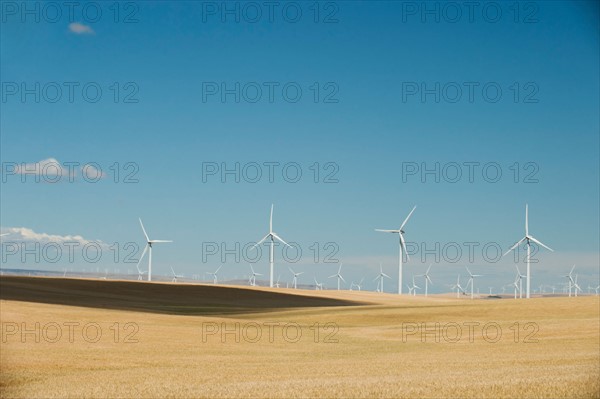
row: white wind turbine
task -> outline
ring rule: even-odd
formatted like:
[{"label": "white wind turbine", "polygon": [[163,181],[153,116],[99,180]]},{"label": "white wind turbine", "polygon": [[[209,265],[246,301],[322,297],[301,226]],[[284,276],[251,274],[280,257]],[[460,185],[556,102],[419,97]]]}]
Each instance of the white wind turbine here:
[{"label": "white wind turbine", "polygon": [[143,258],[148,250],[149,248],[148,278],[148,282],[152,280],[152,248],[153,244],[158,243],[169,243],[174,241],[168,240],[151,240],[148,235],[140,218],[139,217],[139,221],[143,232],[147,242],[145,247],[139,260],[137,264],[139,266]]},{"label": "white wind turbine", "polygon": [[276,284],[275,282],[275,286],[276,288],[280,288],[280,283],[279,283],[281,275],[279,275]]},{"label": "white wind turbine", "polygon": [[376,231],[397,234],[399,235],[399,260],[398,271],[399,275],[398,280],[398,294],[402,294],[402,276],[403,254],[403,249],[406,254],[407,260],[410,260],[407,252],[406,251],[406,246],[405,241],[403,235],[406,233],[402,230],[417,207],[415,205],[404,221],[401,225],[399,229],[393,230],[375,229]]},{"label": "white wind turbine", "polygon": [[[483,275],[476,275],[472,274],[468,268],[467,266],[466,268],[469,274],[469,278],[467,286],[467,288],[470,283],[471,285],[471,299],[475,298],[474,297],[474,280],[476,277],[480,277]],[[479,290],[478,293],[479,295]]]},{"label": "white wind turbine", "polygon": [[148,273],[146,272],[148,271],[142,271],[139,266],[139,261],[138,264],[136,266],[138,273],[138,281],[142,281],[143,279],[143,275]]},{"label": "white wind turbine", "polygon": [[519,284],[519,294],[520,300],[523,296],[523,292],[522,281],[526,276],[521,274],[520,269],[519,271],[518,265],[515,265],[515,267],[517,271],[517,277]]},{"label": "white wind turbine", "polygon": [[460,275],[457,275],[457,281],[455,285],[453,285],[451,289],[455,289],[457,290],[456,292],[457,298],[460,298],[460,292],[463,292],[464,294],[464,291],[460,283]]},{"label": "white wind turbine", "polygon": [[412,287],[409,288],[409,293],[412,289],[412,292],[413,296],[416,296],[416,290],[421,288],[416,285],[415,281],[415,277],[413,274],[412,279]]},{"label": "white wind turbine", "polygon": [[553,249],[547,246],[529,234],[528,225],[528,206],[526,203],[525,232],[525,236],[511,247],[503,256],[505,256],[520,245],[521,243],[525,242],[527,246],[527,253],[526,257],[527,269],[527,274],[526,297],[530,299],[531,274],[530,269],[531,241],[553,252]]},{"label": "white wind turbine", "polygon": [[290,271],[293,275],[293,283],[294,289],[297,289],[297,277],[305,272],[297,272],[299,273],[294,272],[290,267],[289,269]]},{"label": "white wind turbine", "polygon": [[575,290],[575,297],[579,296],[578,295],[577,293],[582,291],[581,287],[579,286],[577,280],[578,280],[578,276],[576,273],[575,278],[575,279],[573,283],[573,286]]},{"label": "white wind turbine", "polygon": [[217,275],[222,266],[222,265],[217,268],[215,272],[208,272],[208,274],[213,276],[213,284],[216,285],[218,281],[218,279]]},{"label": "white wind turbine", "polygon": [[171,266],[172,275],[173,277],[172,282],[177,282],[179,278],[184,278],[184,275],[176,274],[173,268]]},{"label": "white wind turbine", "polygon": [[342,276],[341,273],[342,264],[340,262],[340,265],[337,273],[328,277],[328,278],[332,278],[337,277],[337,289],[339,292],[340,288],[340,280],[344,281],[344,283],[346,282]]},{"label": "white wind turbine", "polygon": [[269,238],[270,242],[269,262],[270,264],[270,287],[273,287],[273,281],[274,259],[274,243],[276,239],[290,248],[291,246],[277,235],[273,230],[272,225],[273,227],[273,203],[271,209],[269,227],[269,233],[251,248],[255,248]]},{"label": "white wind turbine", "polygon": [[562,276],[568,279],[568,292],[570,298],[572,295],[572,288],[575,282],[572,277],[572,274],[576,266],[574,264],[571,270],[568,275]]},{"label": "white wind turbine", "polygon": [[364,279],[364,276],[358,284],[355,284],[355,285],[358,289],[359,292],[360,290],[361,292],[363,283]]},{"label": "white wind turbine", "polygon": [[249,265],[251,266],[252,275],[250,277],[249,282],[251,286],[256,286],[256,276],[262,276],[262,274],[255,272],[252,266],[253,265]]},{"label": "white wind turbine", "polygon": [[430,264],[425,274],[419,275],[416,277],[425,277],[425,295],[427,298],[428,294],[428,284],[431,283],[432,285],[432,282],[430,278],[429,273],[430,270],[432,265]]},{"label": "white wind turbine", "polygon": [[322,283],[319,283],[316,278],[316,276],[314,276],[315,288],[315,290],[322,290]]},{"label": "white wind turbine", "polygon": [[386,274],[382,271],[382,266],[380,262],[380,272],[378,276],[372,281],[374,281],[379,279],[378,287],[380,288],[380,292],[384,292],[383,284],[384,278],[392,279],[391,278],[391,277]]},{"label": "white wind turbine", "polygon": [[517,291],[521,292],[520,291],[518,283],[521,281],[520,273],[517,272],[516,278],[515,279],[513,283],[511,284],[514,288],[514,299],[517,299]]}]

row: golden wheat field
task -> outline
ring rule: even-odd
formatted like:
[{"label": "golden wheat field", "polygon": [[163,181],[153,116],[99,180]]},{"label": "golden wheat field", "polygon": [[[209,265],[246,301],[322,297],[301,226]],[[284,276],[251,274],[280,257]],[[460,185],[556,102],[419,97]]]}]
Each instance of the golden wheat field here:
[{"label": "golden wheat field", "polygon": [[526,300],[472,300],[447,297],[414,297],[366,292],[309,291],[280,289],[221,287],[203,285],[7,277],[0,279],[2,336],[0,356],[0,396],[4,398],[87,397],[179,397],[271,397],[276,398],[303,397],[548,398],[594,398],[600,395],[600,301],[598,296],[541,298]]}]

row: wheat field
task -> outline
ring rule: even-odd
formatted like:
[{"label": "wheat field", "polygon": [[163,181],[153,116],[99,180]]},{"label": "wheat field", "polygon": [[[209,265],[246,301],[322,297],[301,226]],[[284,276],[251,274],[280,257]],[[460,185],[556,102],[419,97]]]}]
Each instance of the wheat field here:
[{"label": "wheat field", "polygon": [[7,277],[0,279],[0,319],[2,326],[0,361],[0,394],[1,398],[160,397],[255,398],[320,397],[529,398],[597,398],[600,394],[600,299],[596,296],[538,298],[527,300],[480,300],[456,299],[449,296],[414,297],[366,292],[313,291],[173,284]]}]

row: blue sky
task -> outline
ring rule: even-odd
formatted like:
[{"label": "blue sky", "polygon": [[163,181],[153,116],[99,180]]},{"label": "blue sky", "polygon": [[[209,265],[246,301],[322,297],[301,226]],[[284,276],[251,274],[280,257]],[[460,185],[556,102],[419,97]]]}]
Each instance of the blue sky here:
[{"label": "blue sky", "polygon": [[[141,217],[152,236],[176,241],[155,250],[153,273],[167,274],[171,265],[187,276],[213,270],[222,262],[216,255],[203,262],[202,247],[210,242],[245,245],[267,234],[269,206],[275,203],[275,232],[303,247],[303,260],[285,265],[277,251],[275,272],[290,280],[286,265],[305,271],[300,283],[334,274],[337,265],[312,260],[311,243],[335,243],[340,250],[334,258],[345,263],[347,280],[373,279],[380,260],[393,279],[385,284],[387,290],[395,290],[397,239],[373,232],[373,228],[397,228],[414,204],[418,207],[407,227],[407,240],[428,245],[469,242],[498,243],[504,250],[523,235],[524,203],[530,203],[530,232],[557,252],[540,254],[532,285],[561,283],[560,275],[576,262],[583,285],[598,284],[599,252],[599,45],[597,4],[580,2],[511,3],[500,3],[502,15],[494,23],[477,8],[470,23],[464,7],[459,22],[447,21],[453,15],[440,2],[440,22],[432,14],[408,13],[421,2],[321,2],[318,24],[311,3],[292,3],[303,12],[299,21],[291,24],[277,9],[271,22],[264,7],[259,22],[207,13],[221,2],[142,2],[135,9],[120,5],[119,23],[108,3],[99,4],[103,15],[94,22],[77,8],[72,20],[65,11],[55,22],[3,9],[0,43],[2,92],[1,149],[3,176],[0,211],[2,232],[16,227],[59,236],[76,235],[108,244],[144,241],[136,218]],[[49,159],[98,165],[107,176],[93,184],[76,177],[75,182],[42,183],[7,172],[8,165],[32,164]],[[433,290],[445,290],[466,264],[485,275],[481,287],[498,287],[513,281],[512,257],[495,262],[436,262]],[[456,183],[401,174],[408,164],[430,167],[479,161],[472,184],[465,175]],[[243,166],[255,161],[262,166],[263,180],[254,183],[201,175],[204,162]],[[204,91],[213,83],[263,88],[261,99],[255,103],[229,95],[223,100]],[[298,183],[287,182],[277,167],[273,184],[266,180],[264,162],[297,163],[303,172]],[[135,264],[115,263],[109,256],[97,264],[70,264],[69,269],[106,268],[134,269]],[[57,103],[50,102],[52,83],[76,82],[72,103],[64,90]],[[61,264],[24,262],[13,256],[1,266],[61,270]],[[422,272],[431,261],[416,254],[406,266],[405,279]],[[248,274],[248,262],[226,261],[225,277]],[[406,94],[416,84],[432,89],[439,82],[441,98]],[[102,89],[102,97],[95,104],[84,99],[80,88],[90,83]],[[484,163],[499,166],[503,176],[494,184],[480,174]],[[298,102],[285,101],[281,88],[285,85],[302,88]],[[123,184],[125,163],[137,164],[137,183]],[[502,96],[496,103],[483,96],[482,87],[501,88]],[[21,84],[33,89],[40,82],[40,102],[30,95],[21,98]],[[337,183],[324,183],[327,162],[335,164]],[[273,102],[268,102],[265,81],[275,85]],[[451,102],[456,84],[464,90],[458,102]],[[267,273],[266,250],[256,268]],[[474,99],[469,101],[465,82],[474,85]],[[315,162],[319,163],[319,183],[313,182]],[[119,163],[119,183],[109,166]],[[324,16],[332,13],[337,22],[323,23]],[[513,180],[515,162],[520,170],[517,184]],[[137,22],[125,23],[121,20],[131,13]],[[535,183],[522,181],[534,170]],[[123,102],[132,91],[136,103]],[[315,87],[319,87],[319,101],[314,101]],[[115,81],[120,92],[115,103]],[[7,240],[24,238],[16,233]]]}]

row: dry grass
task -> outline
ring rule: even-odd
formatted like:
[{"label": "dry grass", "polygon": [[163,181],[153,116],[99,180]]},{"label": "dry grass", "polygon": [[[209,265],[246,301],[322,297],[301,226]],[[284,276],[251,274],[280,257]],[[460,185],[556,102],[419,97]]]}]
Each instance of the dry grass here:
[{"label": "dry grass", "polygon": [[[68,341],[66,326],[59,343],[35,342],[31,334],[23,344],[20,334],[2,337],[0,356],[0,396],[5,397],[283,397],[371,397],[575,398],[599,397],[600,390],[600,301],[598,297],[548,298],[525,300],[471,301],[465,299],[404,297],[363,292],[301,291],[297,293],[318,296],[319,300],[360,301],[371,305],[312,307],[305,305],[296,308],[273,306],[260,313],[253,299],[258,291],[266,291],[274,302],[280,297],[269,290],[241,290],[236,290],[235,312],[224,307],[223,314],[208,311],[207,316],[153,313],[147,307],[143,312],[5,300],[0,301],[0,318],[3,324],[26,322],[31,327],[33,323],[96,322],[102,327],[103,337],[96,343],[86,343],[77,327],[73,344]],[[458,343],[436,342],[433,334],[423,343],[418,334],[403,339],[403,323],[432,323],[498,322],[504,334],[497,343],[489,343],[481,336],[481,328],[475,328],[474,342],[469,342],[466,327]],[[254,323],[262,324],[262,338],[257,342],[235,342],[234,335],[228,335],[223,343],[219,334],[202,338],[202,324],[210,322],[244,326]],[[263,322],[299,323],[303,337],[295,343],[284,340],[281,328],[275,328],[274,342],[269,342],[268,328]],[[330,322],[338,326],[337,343],[324,343],[326,330],[320,329],[319,342],[314,343],[314,330],[308,328],[316,322],[323,324]],[[123,327],[128,321],[139,325],[138,343],[123,343]],[[539,327],[535,343],[523,343],[525,322],[535,322]],[[157,303],[172,300],[155,295],[157,284],[143,284],[142,290]],[[515,344],[511,324],[521,322],[519,342]],[[121,336],[116,344],[110,326],[120,322]],[[101,282],[105,289],[115,283]],[[282,300],[294,302],[287,294]],[[238,307],[254,311],[237,311]]]}]

